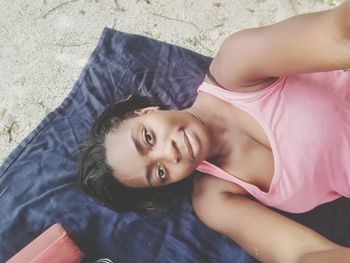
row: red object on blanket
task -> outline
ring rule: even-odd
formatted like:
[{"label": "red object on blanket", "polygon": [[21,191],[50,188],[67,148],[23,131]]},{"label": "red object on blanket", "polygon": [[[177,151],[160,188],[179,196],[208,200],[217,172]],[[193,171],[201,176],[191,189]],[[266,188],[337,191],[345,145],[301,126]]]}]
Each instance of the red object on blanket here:
[{"label": "red object on blanket", "polygon": [[44,232],[15,255],[6,262],[9,263],[76,263],[80,262],[83,258],[84,254],[77,246],[69,236],[61,224],[55,224],[48,229]]}]

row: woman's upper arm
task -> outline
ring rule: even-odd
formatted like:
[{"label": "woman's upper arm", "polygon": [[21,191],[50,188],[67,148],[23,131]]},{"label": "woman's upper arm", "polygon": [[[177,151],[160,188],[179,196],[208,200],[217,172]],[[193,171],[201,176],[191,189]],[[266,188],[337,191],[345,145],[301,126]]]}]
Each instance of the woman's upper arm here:
[{"label": "woman's upper arm", "polygon": [[297,16],[269,26],[244,30],[233,34],[224,41],[210,67],[211,72],[219,83],[226,88],[251,86],[268,78],[311,72],[327,71],[341,69],[345,69],[350,67],[350,32],[348,31],[350,27],[350,1],[346,1],[343,5],[329,11],[308,14]]},{"label": "woman's upper arm", "polygon": [[331,249],[337,247],[337,245],[329,241],[317,233],[263,206],[258,203],[240,195],[236,195],[225,192],[218,192],[212,187],[206,187],[206,182],[196,186],[194,191],[193,206],[198,217],[206,224],[213,229],[228,236],[234,241],[244,248],[246,251],[259,260],[265,262],[295,262],[297,258],[306,253]]}]

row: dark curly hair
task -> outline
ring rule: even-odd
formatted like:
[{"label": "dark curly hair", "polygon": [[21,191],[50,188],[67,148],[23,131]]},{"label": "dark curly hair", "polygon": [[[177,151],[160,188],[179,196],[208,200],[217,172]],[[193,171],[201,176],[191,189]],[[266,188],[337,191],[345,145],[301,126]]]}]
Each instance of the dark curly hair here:
[{"label": "dark curly hair", "polygon": [[157,106],[164,110],[169,108],[157,101],[157,100],[146,97],[133,95],[119,102],[114,103],[107,108],[96,120],[91,129],[89,138],[79,146],[80,157],[79,178],[80,185],[84,192],[93,197],[107,206],[119,212],[133,211],[146,212],[150,212],[160,208],[170,207],[178,202],[190,188],[191,184],[191,177],[179,182],[156,188],[135,188],[129,187],[121,183],[112,175],[113,171],[106,161],[106,156],[105,139],[107,134],[113,130],[118,128],[123,121],[137,116],[134,112],[135,110],[153,106]]}]

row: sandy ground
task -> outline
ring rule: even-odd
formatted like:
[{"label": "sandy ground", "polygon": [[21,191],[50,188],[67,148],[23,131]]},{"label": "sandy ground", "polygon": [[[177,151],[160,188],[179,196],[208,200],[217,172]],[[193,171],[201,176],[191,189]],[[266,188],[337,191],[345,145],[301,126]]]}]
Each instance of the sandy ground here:
[{"label": "sandy ground", "polygon": [[0,150],[0,164],[12,149],[34,129],[47,114],[58,106],[71,89],[88,57],[96,45],[102,29],[106,26],[122,31],[144,35],[192,49],[206,55],[214,56],[222,40],[233,32],[244,28],[270,24],[297,14],[327,9],[341,1],[307,0],[245,0],[137,0],[16,0],[0,0]]}]

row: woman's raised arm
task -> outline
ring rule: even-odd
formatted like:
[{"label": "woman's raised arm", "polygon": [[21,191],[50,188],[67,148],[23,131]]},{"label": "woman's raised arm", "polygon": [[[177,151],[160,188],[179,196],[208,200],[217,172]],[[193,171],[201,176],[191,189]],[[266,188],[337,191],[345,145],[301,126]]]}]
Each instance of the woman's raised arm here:
[{"label": "woman's raised arm", "polygon": [[350,0],[348,0],[341,5],[331,10],[322,12],[312,13],[296,16],[272,25],[258,28],[243,30],[233,34],[224,41],[219,50],[210,67],[211,72],[218,82],[227,89],[236,89],[233,91],[250,91],[261,88],[258,84],[274,77],[313,72],[327,71],[350,68]]},{"label": "woman's raised arm", "polygon": [[230,237],[234,241],[244,248],[247,252],[262,262],[316,262],[320,263],[325,262],[350,262],[350,249],[338,245],[328,240],[322,236],[308,228],[281,215],[245,197],[226,192],[219,192],[217,189],[221,187],[216,184],[223,184],[215,178],[209,177],[205,177],[195,184],[193,196],[193,206],[195,211],[200,219],[211,228]]}]

